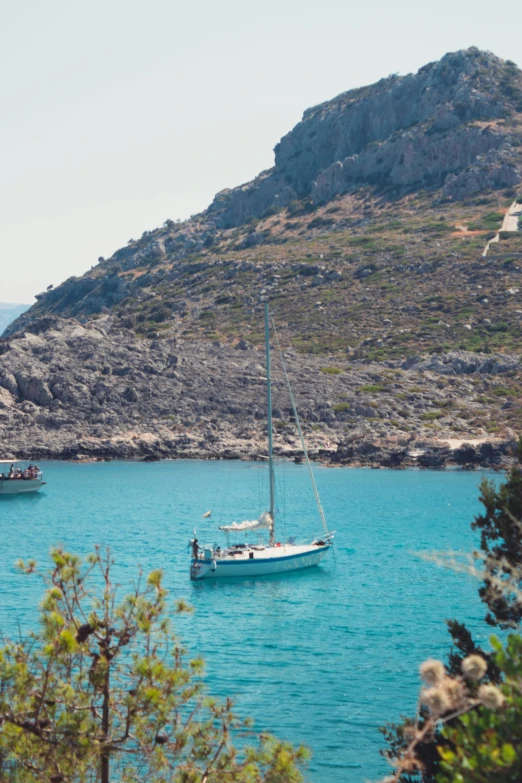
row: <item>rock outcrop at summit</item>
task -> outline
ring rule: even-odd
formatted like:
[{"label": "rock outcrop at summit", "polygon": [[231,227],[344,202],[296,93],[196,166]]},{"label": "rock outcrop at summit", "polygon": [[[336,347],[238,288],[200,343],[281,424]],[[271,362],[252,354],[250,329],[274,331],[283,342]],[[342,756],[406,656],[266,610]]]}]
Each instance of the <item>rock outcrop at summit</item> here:
[{"label": "rock outcrop at summit", "polygon": [[440,61],[426,65],[415,75],[391,76],[373,85],[350,91],[306,111],[301,122],[275,146],[275,167],[241,187],[219,193],[208,211],[220,227],[239,226],[251,217],[261,217],[269,208],[287,206],[292,200],[310,197],[313,203],[322,203],[365,184],[388,188],[401,189],[443,186],[445,197],[458,198],[486,189],[514,186],[522,180],[522,159],[519,152],[520,138],[515,138],[498,122],[522,110],[522,74],[514,64],[501,60],[491,53],[473,48],[445,55]]}]

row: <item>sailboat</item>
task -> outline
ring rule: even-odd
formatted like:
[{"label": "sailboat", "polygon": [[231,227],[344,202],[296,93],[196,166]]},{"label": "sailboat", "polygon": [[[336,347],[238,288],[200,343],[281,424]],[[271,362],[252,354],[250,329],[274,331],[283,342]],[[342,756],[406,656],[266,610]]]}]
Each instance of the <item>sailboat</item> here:
[{"label": "sailboat", "polygon": [[[267,393],[268,435],[268,472],[270,499],[270,508],[262,513],[258,519],[223,525],[219,528],[226,536],[226,546],[199,546],[195,533],[191,542],[192,554],[190,566],[190,576],[192,580],[225,577],[246,577],[270,575],[292,572],[318,565],[333,545],[334,531],[329,532],[312,470],[284,360],[275,329],[274,333],[279,350],[284,375],[290,396],[294,415],[324,531],[322,535],[304,543],[297,543],[294,536],[284,542],[278,541],[276,533],[275,484],[273,444],[270,335],[270,318],[267,300],[264,305]],[[258,531],[268,532],[268,542],[252,544],[242,543],[230,544],[230,535]]]}]

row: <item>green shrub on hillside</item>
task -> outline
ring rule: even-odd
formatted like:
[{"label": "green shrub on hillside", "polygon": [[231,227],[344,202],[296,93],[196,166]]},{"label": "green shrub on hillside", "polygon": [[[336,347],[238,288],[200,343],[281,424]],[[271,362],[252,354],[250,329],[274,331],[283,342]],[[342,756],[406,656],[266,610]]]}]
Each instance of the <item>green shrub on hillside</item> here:
[{"label": "green shrub on hillside", "polygon": [[364,385],[358,389],[359,392],[368,393],[378,393],[383,392],[387,389],[382,385],[376,384],[368,384]]},{"label": "green shrub on hillside", "polygon": [[517,391],[510,389],[501,387],[497,387],[490,390],[490,394],[501,397],[511,396],[512,397],[517,396]]},{"label": "green shrub on hillside", "polygon": [[468,230],[474,231],[478,230],[493,231],[497,231],[502,223],[504,216],[501,212],[492,212],[480,218],[481,219],[468,225]]}]

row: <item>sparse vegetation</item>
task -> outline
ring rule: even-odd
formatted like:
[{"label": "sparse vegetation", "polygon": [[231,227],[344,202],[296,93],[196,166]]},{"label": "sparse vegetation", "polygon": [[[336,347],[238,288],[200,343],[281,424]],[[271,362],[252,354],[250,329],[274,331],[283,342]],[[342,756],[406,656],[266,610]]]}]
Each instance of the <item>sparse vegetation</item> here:
[{"label": "sparse vegetation", "polygon": [[488,231],[498,231],[504,217],[502,213],[498,212],[492,212],[485,215],[479,220],[468,225],[468,230],[473,231],[479,230]]},{"label": "sparse vegetation", "polygon": [[342,371],[341,369],[337,367],[322,367],[321,370],[322,373],[328,375],[337,375],[343,372]]},{"label": "sparse vegetation", "polygon": [[358,392],[367,393],[380,393],[385,391],[385,386],[378,384],[368,384],[360,387]]}]

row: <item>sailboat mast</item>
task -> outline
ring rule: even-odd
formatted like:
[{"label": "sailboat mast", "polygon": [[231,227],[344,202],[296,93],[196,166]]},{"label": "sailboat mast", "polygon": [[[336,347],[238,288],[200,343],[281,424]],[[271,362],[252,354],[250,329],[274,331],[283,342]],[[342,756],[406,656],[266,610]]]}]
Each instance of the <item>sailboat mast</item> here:
[{"label": "sailboat mast", "polygon": [[270,497],[270,513],[272,520],[272,526],[270,532],[270,544],[272,545],[275,540],[275,485],[273,459],[273,436],[272,413],[271,382],[270,342],[269,323],[268,302],[264,301],[265,334],[266,363],[267,385],[267,407],[268,451],[269,473]]}]

